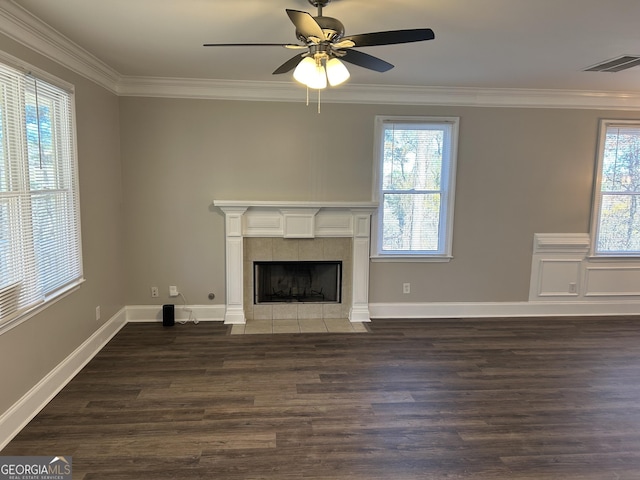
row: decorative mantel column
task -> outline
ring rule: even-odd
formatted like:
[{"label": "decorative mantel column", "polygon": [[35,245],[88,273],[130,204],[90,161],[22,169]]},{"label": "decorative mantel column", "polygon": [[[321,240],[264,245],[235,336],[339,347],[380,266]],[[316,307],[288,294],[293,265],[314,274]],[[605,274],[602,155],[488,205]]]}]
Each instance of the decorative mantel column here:
[{"label": "decorative mantel column", "polygon": [[371,211],[356,211],[352,212],[354,220],[352,254],[353,261],[352,292],[353,297],[349,317],[350,322],[370,322],[370,315],[368,301],[369,279],[370,241],[370,225]]},{"label": "decorative mantel column", "polygon": [[352,292],[352,303],[349,307],[349,320],[353,322],[370,322],[368,301],[370,244],[370,218],[377,205],[373,202],[275,202],[214,200],[214,205],[220,208],[225,215],[226,255],[226,303],[225,324],[242,324],[246,323],[243,301],[243,237],[276,237],[288,239],[344,237],[352,238],[352,249],[353,271],[351,280]]},{"label": "decorative mantel column", "polygon": [[243,302],[243,240],[242,217],[248,207],[227,206],[225,207],[219,206],[225,215],[226,255],[226,272],[225,276],[226,282],[226,299],[225,324],[242,324],[246,323]]}]

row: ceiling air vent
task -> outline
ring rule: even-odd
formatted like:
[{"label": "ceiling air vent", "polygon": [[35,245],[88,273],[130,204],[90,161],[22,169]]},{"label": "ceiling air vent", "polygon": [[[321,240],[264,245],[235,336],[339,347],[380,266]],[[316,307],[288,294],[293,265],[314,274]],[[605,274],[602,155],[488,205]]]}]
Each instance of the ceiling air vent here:
[{"label": "ceiling air vent", "polygon": [[599,63],[584,70],[584,71],[599,72],[617,72],[631,68],[640,65],[640,56],[625,55]]}]

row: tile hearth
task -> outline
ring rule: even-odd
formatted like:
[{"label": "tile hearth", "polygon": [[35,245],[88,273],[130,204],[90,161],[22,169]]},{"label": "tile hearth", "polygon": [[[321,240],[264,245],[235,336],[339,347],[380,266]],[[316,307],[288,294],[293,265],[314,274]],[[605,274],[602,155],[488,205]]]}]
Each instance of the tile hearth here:
[{"label": "tile hearth", "polygon": [[247,334],[267,334],[290,333],[367,333],[368,330],[364,323],[356,322],[351,322],[347,319],[316,319],[283,319],[247,320],[247,323],[243,325],[232,325],[230,335]]}]

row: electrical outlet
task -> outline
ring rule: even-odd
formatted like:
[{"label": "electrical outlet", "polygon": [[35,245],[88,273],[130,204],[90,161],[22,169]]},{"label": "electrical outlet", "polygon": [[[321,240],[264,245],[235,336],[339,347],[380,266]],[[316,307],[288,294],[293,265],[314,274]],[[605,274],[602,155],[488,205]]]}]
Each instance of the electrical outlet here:
[{"label": "electrical outlet", "polygon": [[152,298],[156,298],[159,297],[159,292],[158,287],[151,287],[151,296]]},{"label": "electrical outlet", "polygon": [[96,306],[96,307],[95,311],[96,321],[99,321],[101,318],[101,311],[100,306]]},{"label": "electrical outlet", "polygon": [[574,282],[570,282],[569,285],[569,293],[577,293],[577,284]]},{"label": "electrical outlet", "polygon": [[175,297],[179,295],[179,293],[177,287],[178,286],[169,286],[169,296],[171,297]]},{"label": "electrical outlet", "polygon": [[410,294],[411,288],[411,284],[409,283],[403,283],[403,294]]}]

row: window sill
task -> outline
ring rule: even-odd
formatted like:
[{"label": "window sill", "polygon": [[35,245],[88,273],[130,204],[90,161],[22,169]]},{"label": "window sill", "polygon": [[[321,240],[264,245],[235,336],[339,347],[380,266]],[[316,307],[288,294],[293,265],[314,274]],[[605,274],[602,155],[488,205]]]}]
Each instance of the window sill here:
[{"label": "window sill", "polygon": [[45,298],[43,302],[39,303],[25,311],[12,318],[10,317],[2,323],[0,325],[0,335],[1,335],[41,312],[51,305],[55,303],[79,289],[82,283],[86,280],[82,278],[64,288],[58,291],[54,294]]},{"label": "window sill", "polygon": [[375,255],[370,258],[372,262],[389,263],[449,263],[453,258],[452,256],[437,256],[415,255]]},{"label": "window sill", "polygon": [[614,263],[635,262],[640,262],[640,255],[591,255],[586,258],[590,262],[610,262]]}]

